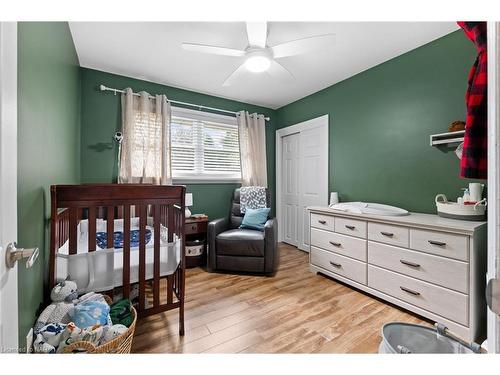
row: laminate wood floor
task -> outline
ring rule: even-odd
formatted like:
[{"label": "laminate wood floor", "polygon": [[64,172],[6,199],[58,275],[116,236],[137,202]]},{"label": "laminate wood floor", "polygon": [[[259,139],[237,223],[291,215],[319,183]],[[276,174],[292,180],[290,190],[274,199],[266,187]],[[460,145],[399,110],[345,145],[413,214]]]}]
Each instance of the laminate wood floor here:
[{"label": "laminate wood floor", "polygon": [[200,268],[188,269],[186,278],[185,337],[178,336],[178,311],[175,310],[140,319],[137,324],[132,351],[136,353],[376,353],[380,342],[380,330],[384,323],[394,321],[430,324],[422,318],[321,275],[310,273],[308,265],[308,254],[286,244],[280,244],[280,267],[275,277],[268,277],[209,273]]}]

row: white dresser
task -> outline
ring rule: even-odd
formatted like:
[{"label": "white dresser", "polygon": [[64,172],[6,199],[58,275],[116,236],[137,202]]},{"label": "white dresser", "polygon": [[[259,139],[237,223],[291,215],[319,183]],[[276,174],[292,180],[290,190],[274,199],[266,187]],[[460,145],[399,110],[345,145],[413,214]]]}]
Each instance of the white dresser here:
[{"label": "white dresser", "polygon": [[484,338],[486,330],[486,305],[484,294],[486,279],[486,222],[472,222],[441,218],[436,215],[413,213],[407,216],[396,217],[352,214],[333,210],[323,207],[310,207],[310,271],[324,274],[432,320],[446,325],[451,331],[467,340],[478,340]]}]

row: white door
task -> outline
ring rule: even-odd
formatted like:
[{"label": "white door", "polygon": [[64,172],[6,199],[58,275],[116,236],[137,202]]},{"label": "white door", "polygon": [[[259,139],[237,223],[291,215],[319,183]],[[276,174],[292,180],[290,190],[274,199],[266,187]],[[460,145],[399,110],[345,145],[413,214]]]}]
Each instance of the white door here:
[{"label": "white door", "polygon": [[17,91],[17,24],[13,22],[0,22],[0,352],[17,352],[18,344],[18,311],[17,288],[17,264],[12,268],[7,268],[5,260],[5,250],[8,243],[16,240],[17,232]]},{"label": "white door", "polygon": [[[500,23],[492,22],[488,22],[488,54],[490,57],[488,63],[488,176],[488,281],[500,280],[500,161],[500,145],[499,141],[500,131],[500,111],[498,101],[500,97]],[[487,334],[488,346],[489,353],[500,353],[500,315],[488,308],[488,330]],[[499,304],[500,300],[495,303]],[[496,296],[500,299],[500,295]]]},{"label": "white door", "polygon": [[282,188],[282,195],[281,197],[283,213],[283,242],[296,246],[298,245],[298,231],[297,231],[299,207],[299,162],[300,152],[299,147],[300,137],[300,133],[295,133],[282,138],[282,179],[283,183]]},{"label": "white door", "polygon": [[309,251],[309,214],[307,210],[307,206],[327,206],[328,202],[328,115],[320,117],[281,129],[276,132],[277,187],[277,213],[279,224],[279,240],[296,246],[302,250]]},{"label": "white door", "polygon": [[324,126],[320,126],[309,129],[306,129],[300,132],[300,184],[299,201],[300,203],[298,221],[298,248],[309,252],[310,238],[309,224],[310,216],[307,207],[312,206],[326,206],[328,197],[328,127]]}]

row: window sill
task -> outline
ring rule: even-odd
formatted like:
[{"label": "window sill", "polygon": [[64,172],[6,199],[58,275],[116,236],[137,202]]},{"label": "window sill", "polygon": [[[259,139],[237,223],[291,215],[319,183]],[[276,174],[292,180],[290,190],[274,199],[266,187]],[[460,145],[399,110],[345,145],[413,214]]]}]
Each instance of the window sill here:
[{"label": "window sill", "polygon": [[218,179],[216,178],[210,179],[188,178],[173,178],[173,184],[181,184],[179,185],[188,184],[241,184],[241,179]]}]

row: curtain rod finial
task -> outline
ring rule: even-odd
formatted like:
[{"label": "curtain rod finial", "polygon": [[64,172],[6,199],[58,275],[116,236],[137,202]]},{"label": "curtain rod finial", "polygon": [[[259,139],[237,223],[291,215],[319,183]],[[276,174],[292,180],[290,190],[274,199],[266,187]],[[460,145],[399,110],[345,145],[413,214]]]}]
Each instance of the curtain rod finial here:
[{"label": "curtain rod finial", "polygon": [[100,89],[100,91],[105,91],[106,90],[106,86],[105,86],[101,84],[99,87]]}]

